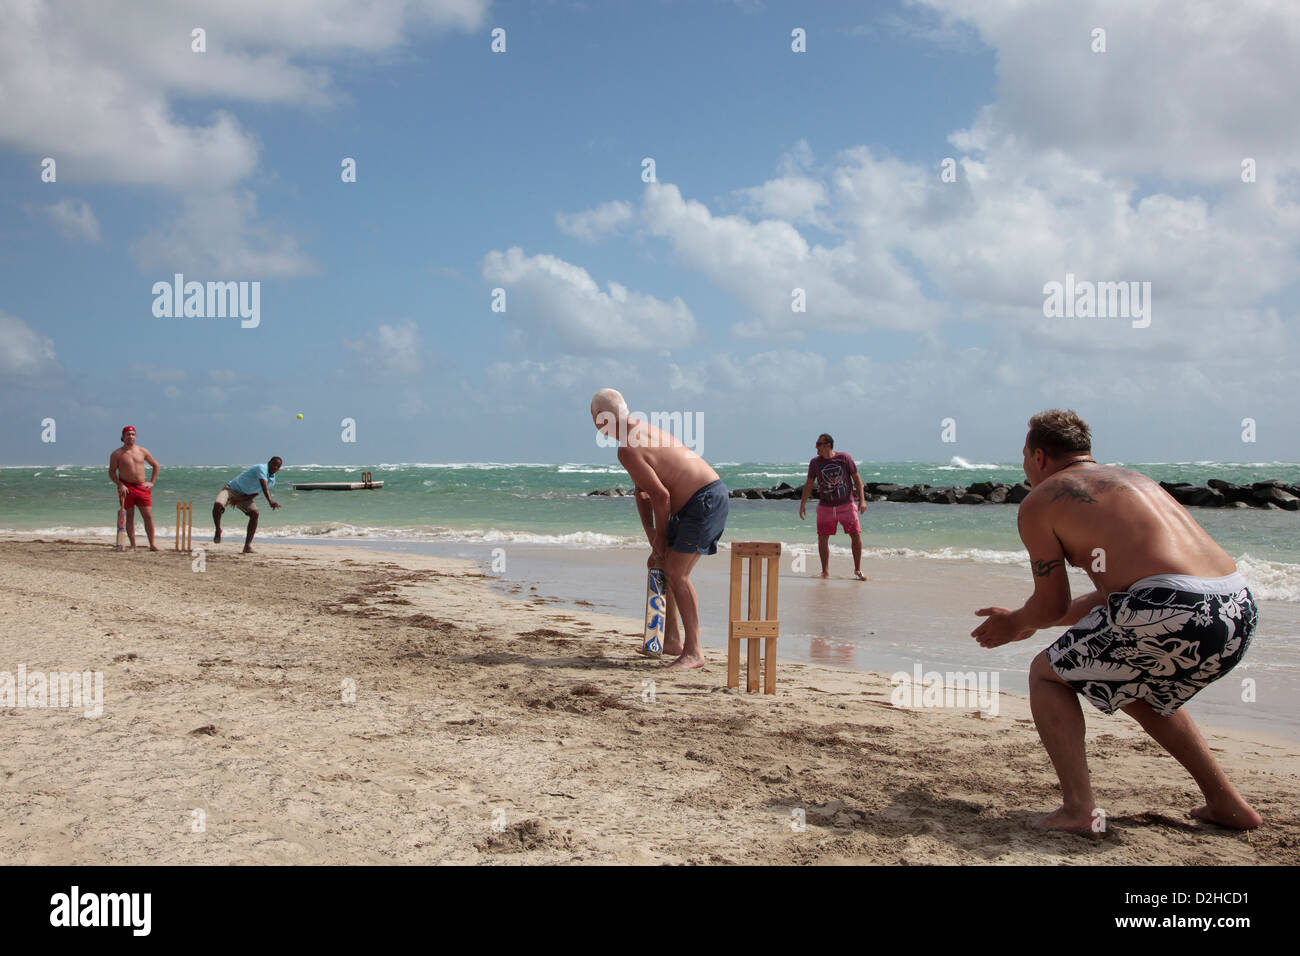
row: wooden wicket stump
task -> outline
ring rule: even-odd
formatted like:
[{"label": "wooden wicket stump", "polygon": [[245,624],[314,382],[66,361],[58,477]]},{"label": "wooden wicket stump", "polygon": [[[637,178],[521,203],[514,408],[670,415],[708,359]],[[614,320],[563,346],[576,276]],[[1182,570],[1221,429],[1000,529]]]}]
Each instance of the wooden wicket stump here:
[{"label": "wooden wicket stump", "polygon": [[[760,666],[764,676],[764,694],[775,694],[776,680],[776,647],[779,634],[778,598],[780,543],[750,542],[732,542],[731,549],[729,629],[728,636],[728,687],[739,687],[740,644],[748,640],[746,677],[747,692],[758,692]],[[749,562],[749,578],[747,615],[742,617],[742,585],[745,558]],[[764,608],[762,563],[765,558],[767,566],[767,584],[766,603]],[[760,642],[763,642],[763,661],[760,665]]]},{"label": "wooden wicket stump", "polygon": [[192,537],[193,501],[189,502],[177,502],[176,529],[174,550],[181,552],[192,553]]}]

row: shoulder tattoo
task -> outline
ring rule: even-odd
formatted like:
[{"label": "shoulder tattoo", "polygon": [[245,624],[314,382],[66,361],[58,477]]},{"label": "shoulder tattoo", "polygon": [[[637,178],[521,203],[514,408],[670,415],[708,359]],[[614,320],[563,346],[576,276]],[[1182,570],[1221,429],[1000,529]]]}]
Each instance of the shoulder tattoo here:
[{"label": "shoulder tattoo", "polygon": [[1123,486],[1122,482],[1103,477],[1087,478],[1077,478],[1071,477],[1061,481],[1058,485],[1051,501],[1057,501],[1063,498],[1070,498],[1081,503],[1088,504],[1097,502],[1097,497],[1109,490]]},{"label": "shoulder tattoo", "polygon": [[1073,480],[1063,480],[1058,486],[1052,499],[1053,502],[1067,497],[1083,503],[1095,503],[1096,499],[1091,495],[1091,490],[1086,484]]}]

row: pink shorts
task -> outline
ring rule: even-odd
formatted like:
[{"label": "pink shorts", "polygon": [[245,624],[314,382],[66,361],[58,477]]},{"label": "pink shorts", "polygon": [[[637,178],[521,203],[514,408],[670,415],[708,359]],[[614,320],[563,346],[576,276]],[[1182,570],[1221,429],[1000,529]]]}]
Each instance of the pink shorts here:
[{"label": "pink shorts", "polygon": [[841,525],[846,534],[860,533],[860,524],[857,503],[851,501],[837,506],[824,506],[819,504],[817,511],[817,534],[822,535],[835,535],[837,523]]}]

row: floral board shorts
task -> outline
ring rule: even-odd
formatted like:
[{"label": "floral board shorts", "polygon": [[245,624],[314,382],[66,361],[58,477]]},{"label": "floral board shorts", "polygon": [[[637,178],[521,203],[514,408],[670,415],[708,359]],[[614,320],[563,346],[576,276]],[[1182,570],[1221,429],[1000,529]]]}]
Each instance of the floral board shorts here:
[{"label": "floral board shorts", "polygon": [[1047,659],[1054,672],[1097,708],[1108,714],[1138,700],[1145,700],[1159,715],[1170,716],[1202,689],[1229,672],[1244,657],[1259,618],[1255,601],[1239,573],[1220,578],[1203,579],[1182,575],[1160,575],[1141,579],[1124,592],[1116,592],[1046,649]]}]

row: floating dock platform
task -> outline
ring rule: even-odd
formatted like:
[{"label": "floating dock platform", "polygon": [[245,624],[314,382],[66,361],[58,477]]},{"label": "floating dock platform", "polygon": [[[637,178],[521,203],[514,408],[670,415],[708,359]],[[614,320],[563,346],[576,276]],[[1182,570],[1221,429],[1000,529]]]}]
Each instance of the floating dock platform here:
[{"label": "floating dock platform", "polygon": [[373,481],[371,472],[363,472],[362,481],[356,482],[329,482],[297,483],[293,485],[294,490],[362,490],[379,489],[383,487],[383,480]]},{"label": "floating dock platform", "polygon": [[309,483],[295,483],[293,486],[295,490],[354,490],[379,489],[383,487],[384,482],[381,480],[368,483],[364,482],[331,482]]}]

